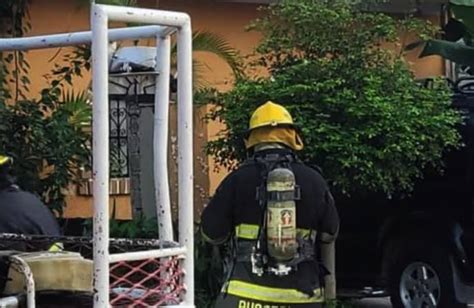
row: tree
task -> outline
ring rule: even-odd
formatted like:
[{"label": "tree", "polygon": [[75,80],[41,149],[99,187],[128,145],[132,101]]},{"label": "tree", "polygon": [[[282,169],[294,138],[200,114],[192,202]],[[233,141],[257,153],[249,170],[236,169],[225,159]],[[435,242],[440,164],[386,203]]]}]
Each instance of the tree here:
[{"label": "tree", "polygon": [[423,176],[423,170],[428,167],[442,168],[441,159],[444,152],[460,146],[460,136],[455,128],[461,121],[460,114],[450,107],[450,91],[442,80],[435,79],[433,88],[420,87],[400,51],[381,48],[383,44],[396,46],[400,44],[399,29],[407,31],[418,31],[422,37],[433,36],[437,31],[427,23],[413,19],[398,20],[384,14],[361,12],[354,1],[336,0],[332,1],[316,0],[283,0],[267,8],[265,16],[255,22],[251,28],[262,32],[263,38],[256,51],[255,60],[251,67],[269,72],[266,77],[242,76],[230,92],[218,94],[214,101],[215,107],[209,116],[210,119],[222,121],[226,126],[217,139],[208,143],[208,153],[214,155],[219,165],[231,168],[246,158],[243,140],[250,114],[258,106],[268,100],[275,101],[286,106],[293,115],[305,140],[305,147],[300,156],[306,163],[319,165],[335,191],[345,194],[371,192],[381,192],[388,194],[411,190],[416,179]]}]

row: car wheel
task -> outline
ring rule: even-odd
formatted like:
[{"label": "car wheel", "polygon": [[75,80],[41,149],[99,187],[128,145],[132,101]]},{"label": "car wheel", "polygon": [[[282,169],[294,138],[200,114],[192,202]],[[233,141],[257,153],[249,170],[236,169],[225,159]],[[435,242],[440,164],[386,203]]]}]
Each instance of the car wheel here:
[{"label": "car wheel", "polygon": [[466,305],[459,304],[455,299],[453,283],[453,275],[449,259],[449,253],[440,249],[427,249],[421,245],[420,248],[409,249],[403,253],[394,266],[390,274],[390,292],[392,304],[395,308],[429,308],[442,307],[451,308],[466,307]]}]

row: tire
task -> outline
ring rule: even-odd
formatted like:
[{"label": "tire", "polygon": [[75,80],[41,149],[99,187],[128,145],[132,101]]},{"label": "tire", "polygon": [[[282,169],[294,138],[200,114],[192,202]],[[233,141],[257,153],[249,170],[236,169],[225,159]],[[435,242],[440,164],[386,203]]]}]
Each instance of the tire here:
[{"label": "tire", "polygon": [[446,308],[459,308],[468,306],[456,302],[453,283],[453,274],[450,262],[449,253],[441,248],[426,247],[426,242],[414,244],[415,247],[404,247],[390,271],[389,282],[389,289],[391,297],[391,301],[394,308],[429,308],[433,307]]}]

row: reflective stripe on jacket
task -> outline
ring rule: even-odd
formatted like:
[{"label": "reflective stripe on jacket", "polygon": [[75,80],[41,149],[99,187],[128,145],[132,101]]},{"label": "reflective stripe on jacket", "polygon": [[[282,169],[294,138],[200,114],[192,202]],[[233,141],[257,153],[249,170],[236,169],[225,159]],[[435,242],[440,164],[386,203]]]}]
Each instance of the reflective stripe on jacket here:
[{"label": "reflective stripe on jacket", "polygon": [[226,293],[236,296],[265,302],[278,303],[291,303],[295,304],[300,303],[322,303],[324,300],[323,292],[321,288],[314,289],[314,296],[309,296],[295,289],[281,288],[276,288],[253,284],[252,283],[236,280],[230,280],[225,287]]}]

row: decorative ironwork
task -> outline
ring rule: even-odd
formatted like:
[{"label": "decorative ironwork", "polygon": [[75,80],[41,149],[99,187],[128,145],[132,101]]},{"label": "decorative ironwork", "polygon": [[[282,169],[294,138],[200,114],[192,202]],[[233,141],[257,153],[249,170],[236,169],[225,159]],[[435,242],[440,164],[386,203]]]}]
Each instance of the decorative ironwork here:
[{"label": "decorative ironwork", "polygon": [[143,213],[143,203],[141,189],[141,181],[142,167],[140,161],[141,156],[140,149],[140,138],[141,134],[140,127],[140,118],[143,108],[153,107],[154,103],[154,84],[155,74],[152,72],[145,72],[141,73],[112,74],[109,83],[111,88],[109,97],[110,105],[110,130],[111,176],[130,178],[130,189],[132,206],[134,213],[139,215]]},{"label": "decorative ironwork", "polygon": [[[130,170],[136,167],[136,162],[139,158],[139,123],[140,109],[142,104],[153,104],[153,98],[154,94],[150,93],[153,89],[153,84],[149,83],[150,77],[154,79],[153,73],[147,72],[143,74],[137,73],[113,75],[110,82],[111,86],[121,94],[113,94],[109,95],[110,117],[110,159],[111,163],[110,167],[111,177],[129,177],[131,173],[136,174],[140,170]],[[146,97],[143,101],[142,97]]]},{"label": "decorative ironwork", "polygon": [[125,101],[112,95],[109,100],[110,108],[110,121],[109,119],[110,127],[110,177],[129,177],[128,141],[127,139],[128,135],[127,106]]},{"label": "decorative ironwork", "polygon": [[[142,200],[140,190],[141,175],[140,156],[140,116],[143,108],[149,108],[154,106],[154,80],[156,73],[152,72],[144,72],[142,73],[112,74],[109,82],[112,94],[109,95],[110,157],[110,167],[111,187],[110,194],[115,195],[131,194],[133,207],[135,212],[142,213]],[[92,195],[92,182],[90,170],[82,173],[84,179],[78,187],[78,195]]]},{"label": "decorative ironwork", "polygon": [[141,196],[141,180],[140,173],[141,175],[140,160],[140,147],[139,124],[140,108],[137,99],[133,99],[128,101],[128,105],[129,115],[128,119],[129,123],[129,147],[131,179],[133,183],[131,187],[131,202],[134,213],[140,215],[143,213],[143,204]]}]

